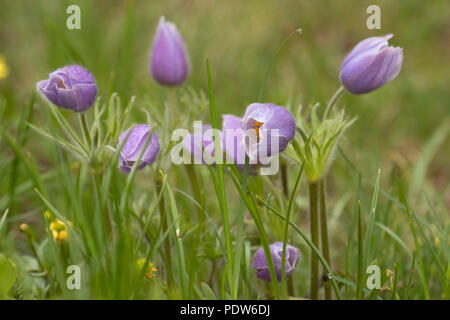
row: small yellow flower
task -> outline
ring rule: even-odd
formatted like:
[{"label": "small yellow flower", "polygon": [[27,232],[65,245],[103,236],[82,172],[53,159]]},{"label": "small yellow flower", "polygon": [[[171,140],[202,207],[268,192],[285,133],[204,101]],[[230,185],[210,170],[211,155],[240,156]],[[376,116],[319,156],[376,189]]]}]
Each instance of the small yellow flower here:
[{"label": "small yellow flower", "polygon": [[[148,279],[151,279],[156,275],[154,274],[157,270],[151,262],[149,260],[147,267],[146,274],[145,274]],[[138,271],[141,271],[145,264],[146,259],[142,258],[141,258],[137,260],[136,265]]]},{"label": "small yellow flower", "polygon": [[[60,219],[56,218],[53,222],[50,223],[50,230],[54,239],[60,244],[68,238],[68,233],[66,224],[62,221]],[[68,223],[71,227],[73,225],[72,224],[69,220]]]},{"label": "small yellow flower", "polygon": [[4,58],[1,54],[0,57],[0,79],[2,79],[8,77],[9,73],[9,67],[8,67]]}]

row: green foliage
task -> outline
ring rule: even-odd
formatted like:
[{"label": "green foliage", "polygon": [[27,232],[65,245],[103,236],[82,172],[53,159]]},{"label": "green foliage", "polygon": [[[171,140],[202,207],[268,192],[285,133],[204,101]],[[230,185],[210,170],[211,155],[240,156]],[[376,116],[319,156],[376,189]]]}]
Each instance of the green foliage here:
[{"label": "green foliage", "polygon": [[[130,1],[123,3],[78,0],[82,13],[82,30],[65,30],[66,8],[72,1],[40,0],[39,5],[20,1],[4,1],[0,12],[2,41],[1,55],[12,72],[0,81],[0,197],[0,299],[239,299],[308,298],[310,252],[318,257],[324,282],[331,285],[334,299],[449,299],[449,277],[449,143],[448,88],[450,69],[445,31],[450,15],[443,2],[381,1],[383,32],[395,32],[394,44],[405,48],[405,65],[397,80],[368,95],[354,96],[346,94],[324,122],[320,118],[326,102],[338,85],[339,65],[348,49],[363,38],[377,34],[364,28],[364,17],[369,1],[290,1],[281,7],[277,1],[233,0],[208,4],[202,1]],[[247,176],[234,167],[176,166],[170,163],[170,152],[176,143],[169,140],[173,128],[191,129],[195,119],[213,123],[225,112],[242,116],[246,106],[258,98],[281,105],[287,100],[304,105],[321,102],[304,110],[291,108],[300,128],[281,159],[286,168],[286,182],[280,176]],[[92,71],[99,85],[99,98],[83,120],[74,113],[56,108],[34,94],[35,83],[57,67],[78,62]],[[186,40],[192,70],[186,85],[176,89],[159,88],[148,74],[148,54],[157,21],[162,14],[176,22]],[[136,123],[150,123],[161,139],[161,153],[153,165],[124,177],[118,170],[117,136],[125,129]],[[251,265],[254,253],[262,245],[269,261],[268,244],[281,240],[299,248],[302,256],[293,274],[282,282],[266,283],[258,279]],[[326,261],[319,246],[312,244],[308,230],[306,182],[319,180],[327,174],[331,264]],[[382,273],[380,290],[370,290],[365,286],[367,265],[377,263]],[[81,290],[67,290],[68,265],[79,265],[82,276]],[[58,218],[68,227],[68,239],[60,243],[54,239],[49,225]],[[150,280],[144,272],[151,262],[157,270]],[[411,29],[410,18],[419,14],[422,22]],[[209,78],[204,63],[208,56],[212,72]],[[137,260],[144,259],[143,269],[136,269]],[[21,231],[22,223],[29,225],[29,233]],[[303,164],[303,176],[298,175]]]},{"label": "green foliage", "polygon": [[300,164],[304,163],[304,170],[310,182],[315,182],[322,178],[326,173],[331,164],[334,159],[334,154],[337,146],[344,133],[353,123],[355,119],[350,120],[346,118],[344,110],[335,113],[329,118],[320,121],[317,112],[319,105],[317,104],[309,108],[309,113],[305,114],[301,113],[301,107],[298,108],[296,116],[297,129],[298,133],[288,152],[288,156]]}]

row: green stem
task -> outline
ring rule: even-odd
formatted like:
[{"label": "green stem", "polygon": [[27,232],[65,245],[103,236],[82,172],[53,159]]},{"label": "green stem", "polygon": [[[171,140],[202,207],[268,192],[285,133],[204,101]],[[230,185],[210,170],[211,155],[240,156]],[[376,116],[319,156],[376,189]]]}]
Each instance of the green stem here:
[{"label": "green stem", "polygon": [[[320,221],[321,233],[322,249],[324,258],[330,267],[331,269],[330,254],[327,222],[326,194],[325,192],[326,188],[325,184],[326,182],[324,177],[320,182]],[[328,281],[325,284],[325,299],[330,301],[332,293],[331,287]]]},{"label": "green stem", "polygon": [[83,133],[85,137],[86,142],[91,153],[92,155],[91,146],[92,142],[89,131],[85,112],[82,112],[78,115],[80,115],[80,121]]},{"label": "green stem", "polygon": [[[319,242],[318,209],[318,182],[309,182],[309,195],[310,217],[310,224],[311,240],[315,247],[319,248]],[[316,255],[311,251],[311,264],[310,287],[310,299],[314,300],[318,300],[318,259]]]},{"label": "green stem", "polygon": [[[295,185],[291,195],[289,199],[288,207],[286,215],[286,220],[284,229],[283,244],[282,256],[281,275],[282,290],[283,298],[286,299],[286,276],[285,272],[286,258],[286,250],[288,235],[289,226],[291,213],[291,210],[296,192],[303,170],[303,165],[302,165],[295,183]],[[292,292],[292,286],[289,291]]]},{"label": "green stem", "polygon": [[342,85],[334,94],[330,100],[327,105],[323,116],[323,120],[327,119],[330,113],[335,105],[339,99],[343,94],[345,91],[345,89]]},{"label": "green stem", "polygon": [[[203,205],[202,196],[200,192],[199,184],[197,176],[195,172],[193,164],[186,164],[185,167],[191,186],[193,196],[194,200],[198,203],[198,205],[194,205],[197,213],[198,229],[195,236],[194,241],[193,254],[189,268],[190,268],[189,273],[190,277],[193,277],[197,266],[197,261],[196,257],[198,248],[200,243],[203,232],[203,228],[205,219],[205,214],[202,209]],[[189,281],[189,296],[191,296],[194,289],[194,281]]]},{"label": "green stem", "polygon": [[283,41],[278,49],[269,66],[265,74],[262,86],[261,87],[258,96],[258,100],[256,101],[261,101],[265,87],[266,81],[267,83],[268,76],[271,70],[281,51],[291,37],[296,33],[301,34],[302,30],[300,28],[291,32]]},{"label": "green stem", "polygon": [[289,196],[288,180],[287,171],[287,165],[285,161],[282,161],[280,165],[281,175],[281,181],[283,192],[283,193],[287,199]]},{"label": "green stem", "polygon": [[[200,190],[198,178],[196,174],[194,169],[194,165],[190,164],[185,165],[185,166],[189,181],[190,181],[193,197],[196,202],[202,207],[203,207],[204,203],[203,204],[202,194]],[[197,212],[199,224],[203,224],[205,217],[204,211],[196,205],[195,206]]]},{"label": "green stem", "polygon": [[172,117],[174,125],[175,125],[178,123],[179,117],[178,118],[179,115],[177,103],[176,92],[176,88],[168,88],[168,100],[169,108],[172,114]]},{"label": "green stem", "polygon": [[[170,287],[172,287],[173,281],[171,272],[173,271],[172,267],[171,250],[170,241],[169,237],[165,237],[163,245],[164,255],[164,259],[166,270],[167,281]],[[163,195],[159,204],[160,216],[161,222],[162,234],[166,234],[168,227],[167,216],[164,199]],[[160,194],[162,189],[162,183],[159,177],[155,178],[155,183],[157,194]]]}]

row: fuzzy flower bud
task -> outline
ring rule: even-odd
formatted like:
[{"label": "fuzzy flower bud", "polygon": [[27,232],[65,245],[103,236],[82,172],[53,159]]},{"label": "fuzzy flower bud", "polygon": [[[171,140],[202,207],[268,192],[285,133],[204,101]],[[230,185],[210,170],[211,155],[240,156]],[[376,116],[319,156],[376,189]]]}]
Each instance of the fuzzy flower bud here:
[{"label": "fuzzy flower bud", "polygon": [[37,90],[54,104],[62,108],[69,109],[78,112],[82,112],[91,107],[95,100],[98,90],[95,79],[87,69],[77,65],[70,65],[58,69],[50,74],[48,79],[37,82]]},{"label": "fuzzy flower bud", "polygon": [[[252,264],[253,268],[257,269],[257,277],[266,281],[269,282],[271,281],[270,273],[268,263],[266,259],[264,250],[260,247],[255,254]],[[286,243],[285,260],[285,273],[286,277],[291,274],[298,262],[300,257],[300,253],[298,249]],[[281,282],[282,255],[283,251],[283,242],[275,242],[269,246],[272,257],[275,269],[277,280]]]},{"label": "fuzzy flower bud", "polygon": [[382,37],[372,37],[364,40],[357,44],[344,60],[341,66],[340,79],[344,87],[350,92],[354,94],[364,94],[375,90],[397,77],[401,69],[403,60],[403,48],[388,46],[388,40],[394,36],[391,33]]},{"label": "fuzzy flower bud", "polygon": [[[150,126],[145,124],[141,124],[127,130],[122,133],[119,138],[118,149],[122,148],[119,157],[119,168],[122,173],[128,174],[131,170],[136,161],[138,161],[140,155],[147,142],[148,135],[150,134]],[[151,165],[154,161],[160,149],[159,137],[154,132],[149,141],[142,157],[138,165],[137,169],[141,169],[146,165]],[[129,133],[130,129],[132,133]]]},{"label": "fuzzy flower bud", "polygon": [[166,21],[164,17],[161,17],[157,30],[153,45],[150,62],[150,70],[154,79],[158,84],[168,86],[174,86],[182,84],[186,79],[189,73],[189,63],[183,39],[181,35],[174,24]]}]

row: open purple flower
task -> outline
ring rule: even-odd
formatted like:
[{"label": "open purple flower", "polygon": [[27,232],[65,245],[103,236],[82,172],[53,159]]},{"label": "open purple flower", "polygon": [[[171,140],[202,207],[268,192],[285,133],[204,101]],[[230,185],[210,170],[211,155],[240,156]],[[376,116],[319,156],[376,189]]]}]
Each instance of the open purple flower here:
[{"label": "open purple flower", "polygon": [[161,17],[157,30],[153,45],[150,62],[151,73],[155,81],[160,85],[173,86],[179,85],[185,81],[189,73],[189,63],[183,39],[174,24],[166,21],[164,17]]},{"label": "open purple flower", "polygon": [[95,79],[87,69],[77,65],[70,65],[58,69],[49,75],[49,79],[40,81],[37,84],[38,92],[42,93],[47,98],[54,104],[62,108],[69,109],[78,112],[82,112],[91,107],[95,100],[98,91]]},{"label": "open purple flower", "polygon": [[245,132],[245,146],[247,154],[252,162],[255,161],[259,162],[262,159],[272,156],[285,150],[290,140],[294,139],[296,123],[293,117],[289,111],[282,107],[272,104],[253,103],[247,107],[242,123],[242,128]]},{"label": "open purple flower", "polygon": [[[253,268],[257,269],[257,277],[266,281],[270,282],[271,280],[269,268],[263,248],[261,248],[256,251],[252,264]],[[291,274],[298,262],[300,257],[300,253],[298,249],[286,243],[285,262],[285,271],[286,279],[290,273]],[[269,246],[273,261],[275,269],[277,280],[281,281],[283,242],[275,242]]]},{"label": "open purple flower", "polygon": [[[244,131],[242,128],[242,119],[236,116],[229,114],[222,115],[222,130],[218,130],[220,152],[223,154],[222,161],[227,164],[234,163],[240,171],[243,171],[245,164],[245,146]],[[194,133],[185,136],[182,143],[184,147],[195,159],[195,163],[199,163],[215,165],[215,150],[212,127],[209,125],[204,125],[198,130],[194,129]],[[257,166],[253,164],[249,164],[249,169],[248,174],[255,174]]]},{"label": "open purple flower", "polygon": [[[150,132],[151,127],[145,124],[141,124],[128,129],[122,133],[119,137],[118,149],[122,148],[119,157],[119,168],[122,173],[127,174],[130,172],[133,166],[139,158],[141,152],[146,144],[148,136]],[[136,169],[141,169],[146,165],[151,165],[154,161],[160,149],[159,137],[154,132],[149,141],[142,157]]]},{"label": "open purple flower", "polygon": [[382,37],[372,37],[364,40],[357,44],[344,60],[341,66],[340,79],[344,87],[350,92],[354,94],[361,94],[370,92],[382,86],[397,77],[401,69],[403,60],[403,48],[388,46],[388,40],[394,36],[391,33]]},{"label": "open purple flower", "polygon": [[[200,130],[194,130],[194,134],[189,134],[184,137],[182,142],[184,149],[188,151],[194,158],[194,163],[201,164],[199,163],[215,165],[215,147],[214,143],[212,127],[208,124],[209,125],[202,125]],[[220,150],[223,150],[222,141],[222,133],[223,132],[219,131],[219,146]]]}]

